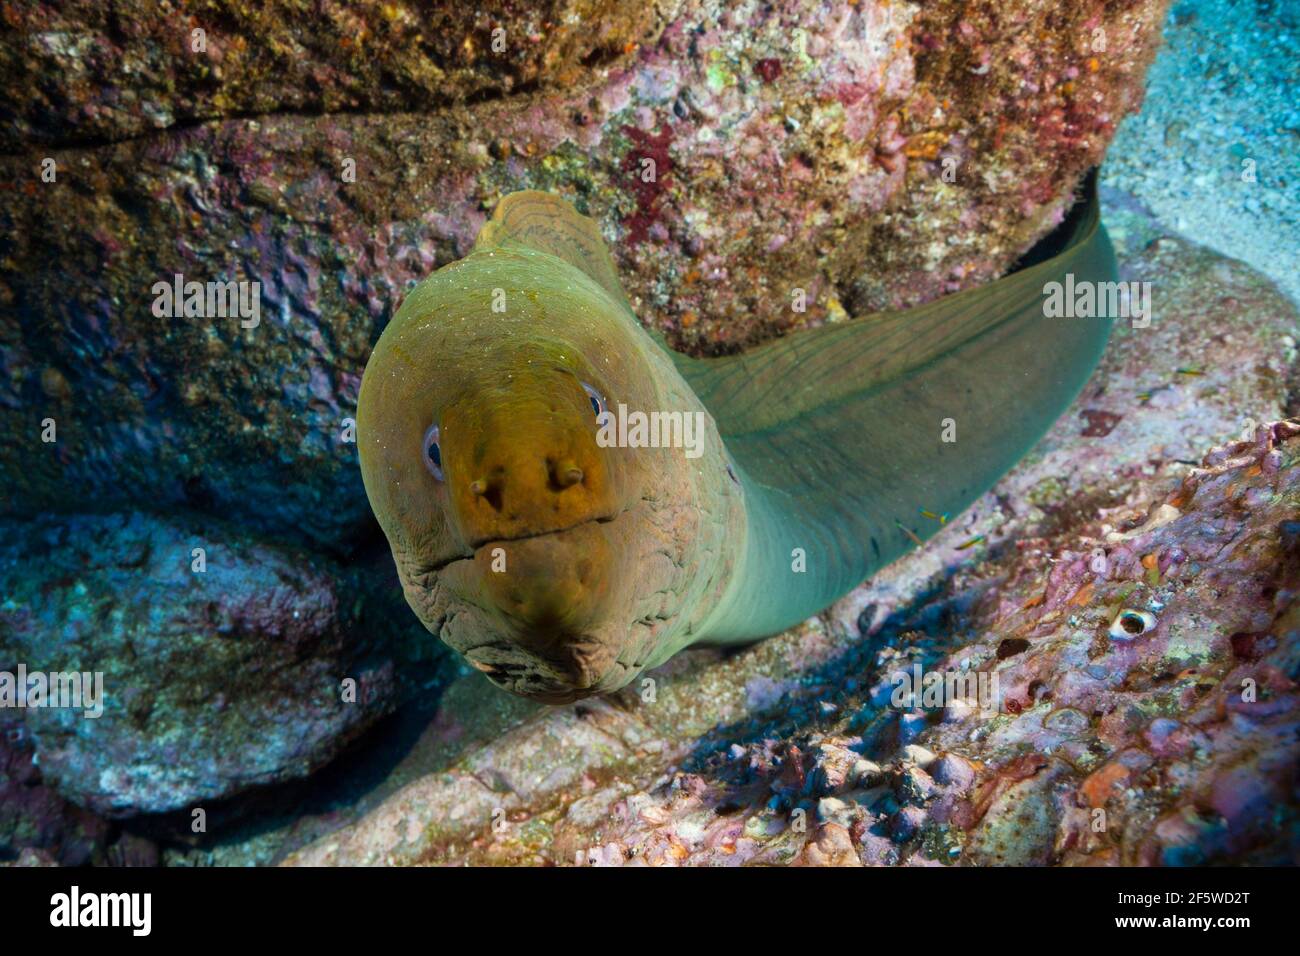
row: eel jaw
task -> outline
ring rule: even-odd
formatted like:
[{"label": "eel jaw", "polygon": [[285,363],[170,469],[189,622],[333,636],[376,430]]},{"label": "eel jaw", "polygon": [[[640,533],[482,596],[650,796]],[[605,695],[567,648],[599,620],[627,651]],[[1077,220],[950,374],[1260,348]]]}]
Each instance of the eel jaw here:
[{"label": "eel jaw", "polygon": [[550,703],[562,703],[617,690],[639,673],[638,648],[631,647],[628,610],[636,570],[626,566],[624,543],[631,518],[621,511],[613,516],[592,518],[567,528],[480,543],[471,557],[450,561],[438,573],[438,584],[462,612],[449,615],[449,622],[436,633],[497,685],[516,694]]},{"label": "eel jaw", "polygon": [[583,634],[568,645],[569,658],[564,662],[540,661],[534,657],[521,658],[514,645],[495,642],[472,649],[465,654],[467,661],[497,686],[516,695],[550,704],[566,704],[589,697],[612,692],[625,685],[640,667],[626,667],[610,654],[607,643],[601,638]]}]

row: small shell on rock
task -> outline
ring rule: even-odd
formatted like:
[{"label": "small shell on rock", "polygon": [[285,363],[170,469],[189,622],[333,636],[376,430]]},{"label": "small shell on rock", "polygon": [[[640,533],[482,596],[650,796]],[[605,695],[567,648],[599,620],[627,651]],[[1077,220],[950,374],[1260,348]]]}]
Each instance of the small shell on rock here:
[{"label": "small shell on rock", "polygon": [[937,759],[931,772],[934,780],[944,786],[953,788],[960,792],[964,792],[970,789],[975,782],[977,775],[975,768],[968,760],[956,754],[948,753]]},{"label": "small shell on rock", "polygon": [[850,804],[844,800],[833,797],[825,797],[818,801],[817,810],[817,817],[820,822],[844,822],[841,818],[847,816],[850,810]]},{"label": "small shell on rock", "polygon": [[1154,614],[1145,610],[1126,608],[1119,613],[1113,622],[1109,630],[1109,635],[1112,640],[1128,641],[1147,633],[1156,626],[1157,620]]},{"label": "small shell on rock", "polygon": [[1067,736],[1075,736],[1083,734],[1088,730],[1090,722],[1088,717],[1078,709],[1071,707],[1065,707],[1054,710],[1044,721],[1044,726],[1047,730]]}]

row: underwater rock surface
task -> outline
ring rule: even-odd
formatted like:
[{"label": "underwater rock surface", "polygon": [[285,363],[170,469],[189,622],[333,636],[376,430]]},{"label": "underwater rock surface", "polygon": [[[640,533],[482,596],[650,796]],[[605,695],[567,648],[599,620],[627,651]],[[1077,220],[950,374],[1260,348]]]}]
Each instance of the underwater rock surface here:
[{"label": "underwater rock surface", "polygon": [[[368,350],[409,286],[464,253],[500,196],[519,188],[556,190],[599,219],[641,318],[695,353],[732,349],[804,325],[933,298],[998,276],[1057,221],[1083,171],[1100,160],[1121,116],[1137,108],[1168,0],[935,2],[698,0],[633,6],[560,0],[524,14],[509,5],[424,18],[403,4],[333,5],[307,20],[292,4],[213,4],[190,16],[155,17],[129,28],[88,2],[3,13],[24,37],[0,68],[0,84],[26,88],[33,70],[59,70],[37,101],[10,95],[0,178],[10,188],[0,209],[0,305],[19,319],[0,327],[0,474],[7,510],[67,509],[70,498],[126,509],[145,496],[158,506],[239,513],[248,528],[348,554],[371,525],[347,430]],[[154,316],[155,282],[260,282],[261,312],[255,320]],[[584,29],[594,15],[617,9],[613,33]],[[46,417],[59,423],[58,450],[37,440]],[[483,45],[497,25],[507,32],[501,55]],[[192,29],[206,28],[206,51],[191,50]],[[54,161],[55,181],[41,179],[43,159]],[[249,28],[268,42],[241,44]]]},{"label": "underwater rock surface", "polygon": [[[77,0],[0,11],[22,37],[0,53],[0,312],[0,666],[105,669],[109,708],[99,721],[66,721],[36,709],[0,726],[0,860],[27,865],[154,862],[157,836],[188,808],[226,800],[214,843],[182,837],[165,851],[167,862],[475,862],[891,864],[1297,862],[1297,459],[1294,307],[1250,269],[1170,237],[1130,257],[1127,276],[1155,284],[1155,324],[1119,329],[1089,388],[1029,457],[947,531],[803,627],[733,655],[693,650],[617,697],[554,710],[502,695],[476,674],[422,695],[436,714],[379,785],[368,779],[332,804],[326,777],[352,771],[343,750],[427,678],[412,649],[441,653],[403,605],[369,516],[347,431],[369,347],[414,281],[461,254],[502,194],[525,186],[560,191],[599,219],[642,318],[691,352],[725,351],[790,329],[969,288],[1001,272],[1055,221],[1080,171],[1100,158],[1121,116],[1135,110],[1167,0],[857,2],[672,0],[636,6],[583,0],[416,12],[403,3],[320,4],[307,22],[294,4],[225,4],[133,22]],[[152,315],[153,284],[182,271],[189,280],[255,280],[263,285],[258,323]],[[999,711],[893,706],[891,674],[922,670],[998,676]],[[325,793],[247,840],[239,831],[258,799],[284,806],[315,786]],[[1142,249],[1150,223],[1107,213],[1118,246]],[[207,578],[190,571],[194,545],[208,547]],[[44,418],[57,421],[58,445],[39,442]],[[358,704],[339,700],[344,678],[358,680]],[[400,748],[381,726],[365,746]],[[499,57],[489,45],[498,25],[510,39]],[[188,45],[200,25],[211,44],[200,54]],[[57,181],[40,180],[44,157],[56,160]],[[27,97],[33,74],[59,78]],[[1161,162],[1129,160],[1157,180]]]},{"label": "underwater rock surface", "polygon": [[[404,782],[354,821],[286,856],[291,865],[474,863],[899,865],[1285,863],[1300,860],[1300,815],[1295,804],[1300,658],[1300,423],[1286,420],[1298,314],[1268,281],[1242,265],[1177,239],[1165,237],[1129,261],[1126,276],[1155,282],[1150,328],[1118,328],[1105,358],[1073,409],[1003,481],[920,552],[902,559],[804,627],[731,655],[692,649],[650,675],[655,682],[567,708],[521,707],[486,744],[469,740],[459,757]],[[894,701],[897,673],[996,675],[997,706]],[[430,735],[479,722],[473,707],[490,707],[490,685],[471,676]]]},{"label": "underwater rock surface", "polygon": [[[989,864],[1141,865],[1294,861],[1300,850],[1300,824],[1293,805],[1300,699],[1294,679],[1300,642],[1299,583],[1300,422],[1261,425],[1257,440],[1219,448],[1167,498],[1128,514],[1125,530],[1070,542],[1076,550],[1052,551],[1052,569],[1037,567],[984,583],[974,608],[926,604],[891,621],[891,636],[876,658],[882,673],[925,660],[926,670],[997,674],[1004,698],[997,716],[958,706],[901,712],[886,706],[894,685],[872,676],[870,654],[813,626],[736,665],[714,664],[684,675],[663,675],[658,701],[637,703],[635,695],[537,717],[447,772],[410,783],[354,825],[288,857],[295,864],[503,863],[892,865]],[[1114,635],[1112,622],[1129,606],[1157,609],[1146,633]],[[691,696],[725,723],[695,738],[673,718],[692,714]],[[1104,576],[1092,572],[1088,558],[1094,541],[1104,541],[1111,563]]]},{"label": "underwater rock surface", "polygon": [[[4,23],[22,38],[0,50],[0,85],[10,94],[0,115],[0,151],[17,151],[30,142],[56,145],[119,140],[218,117],[276,112],[380,112],[415,111],[579,81],[595,67],[625,58],[681,2],[611,0],[544,0],[521,5],[504,0],[481,0],[473,5],[354,0],[306,5],[281,0],[253,5],[235,2],[156,4],[153,0],[117,2],[110,8],[97,0],[53,0],[38,6],[10,5],[3,10]],[[33,88],[31,76],[43,77]]]},{"label": "underwater rock surface", "polygon": [[[44,785],[98,814],[118,817],[175,810],[306,775],[331,759],[358,733],[394,707],[401,695],[398,663],[377,637],[405,618],[384,619],[365,609],[365,593],[350,574],[322,558],[270,546],[212,518],[131,514],[50,517],[26,524],[6,524],[0,559],[0,670],[103,672],[103,714],[85,719],[82,709],[19,708],[21,734],[35,753]],[[203,549],[203,570],[195,571],[194,547]],[[344,680],[356,682],[349,700],[345,700]]]},{"label": "underwater rock surface", "polygon": [[91,861],[97,851],[102,850],[109,831],[109,823],[94,814],[66,801],[42,780],[40,771],[33,760],[33,746],[21,721],[8,718],[0,723],[0,862],[25,853],[47,864],[79,866]]}]

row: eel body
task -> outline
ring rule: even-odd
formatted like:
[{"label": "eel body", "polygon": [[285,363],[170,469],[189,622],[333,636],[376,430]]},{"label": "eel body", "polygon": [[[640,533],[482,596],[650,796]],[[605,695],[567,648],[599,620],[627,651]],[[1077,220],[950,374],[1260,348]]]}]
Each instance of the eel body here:
[{"label": "eel body", "polygon": [[[921,513],[957,515],[1022,457],[1081,390],[1107,342],[1110,318],[1045,318],[1044,293],[1051,282],[1114,282],[1114,254],[1099,218],[1094,177],[1041,260],[987,285],[908,310],[876,314],[791,334],[739,355],[701,360],[678,354],[636,320],[597,226],[555,195],[523,191],[504,198],[468,256],[435,272],[409,294],[379,340],[365,370],[358,410],[360,460],[367,495],[390,544],[407,601],[425,625],[503,689],[557,703],[618,689],[692,643],[744,643],[780,632],[816,613],[940,528]],[[636,429],[636,414],[659,414],[659,430]]]}]

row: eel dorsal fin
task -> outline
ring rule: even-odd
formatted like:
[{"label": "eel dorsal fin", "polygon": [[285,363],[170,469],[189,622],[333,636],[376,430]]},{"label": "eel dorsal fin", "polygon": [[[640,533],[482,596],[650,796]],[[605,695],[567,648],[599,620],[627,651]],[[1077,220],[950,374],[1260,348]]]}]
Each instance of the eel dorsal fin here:
[{"label": "eel dorsal fin", "polygon": [[[1100,222],[1094,181],[1090,178],[1084,198],[1051,240],[1058,244],[1049,258],[983,286],[901,312],[884,313],[798,332],[738,355],[712,359],[673,356],[679,370],[709,410],[744,479],[751,518],[744,577],[712,622],[709,637],[739,639],[777,632],[813,615],[942,526],[920,512],[955,516],[989,488],[1025,454],[1075,398],[1100,357],[1112,324],[1108,318],[1049,318],[1044,315],[1045,285],[1073,273],[1076,283],[1117,281],[1113,250]],[[792,573],[791,554],[796,547],[806,554],[807,572]]]},{"label": "eel dorsal fin", "polygon": [[499,202],[490,220],[479,232],[473,250],[477,252],[493,248],[527,248],[554,256],[577,268],[600,286],[630,314],[633,310],[619,280],[616,268],[597,224],[591,219],[579,213],[564,199],[554,194],[533,190],[510,193]]}]

